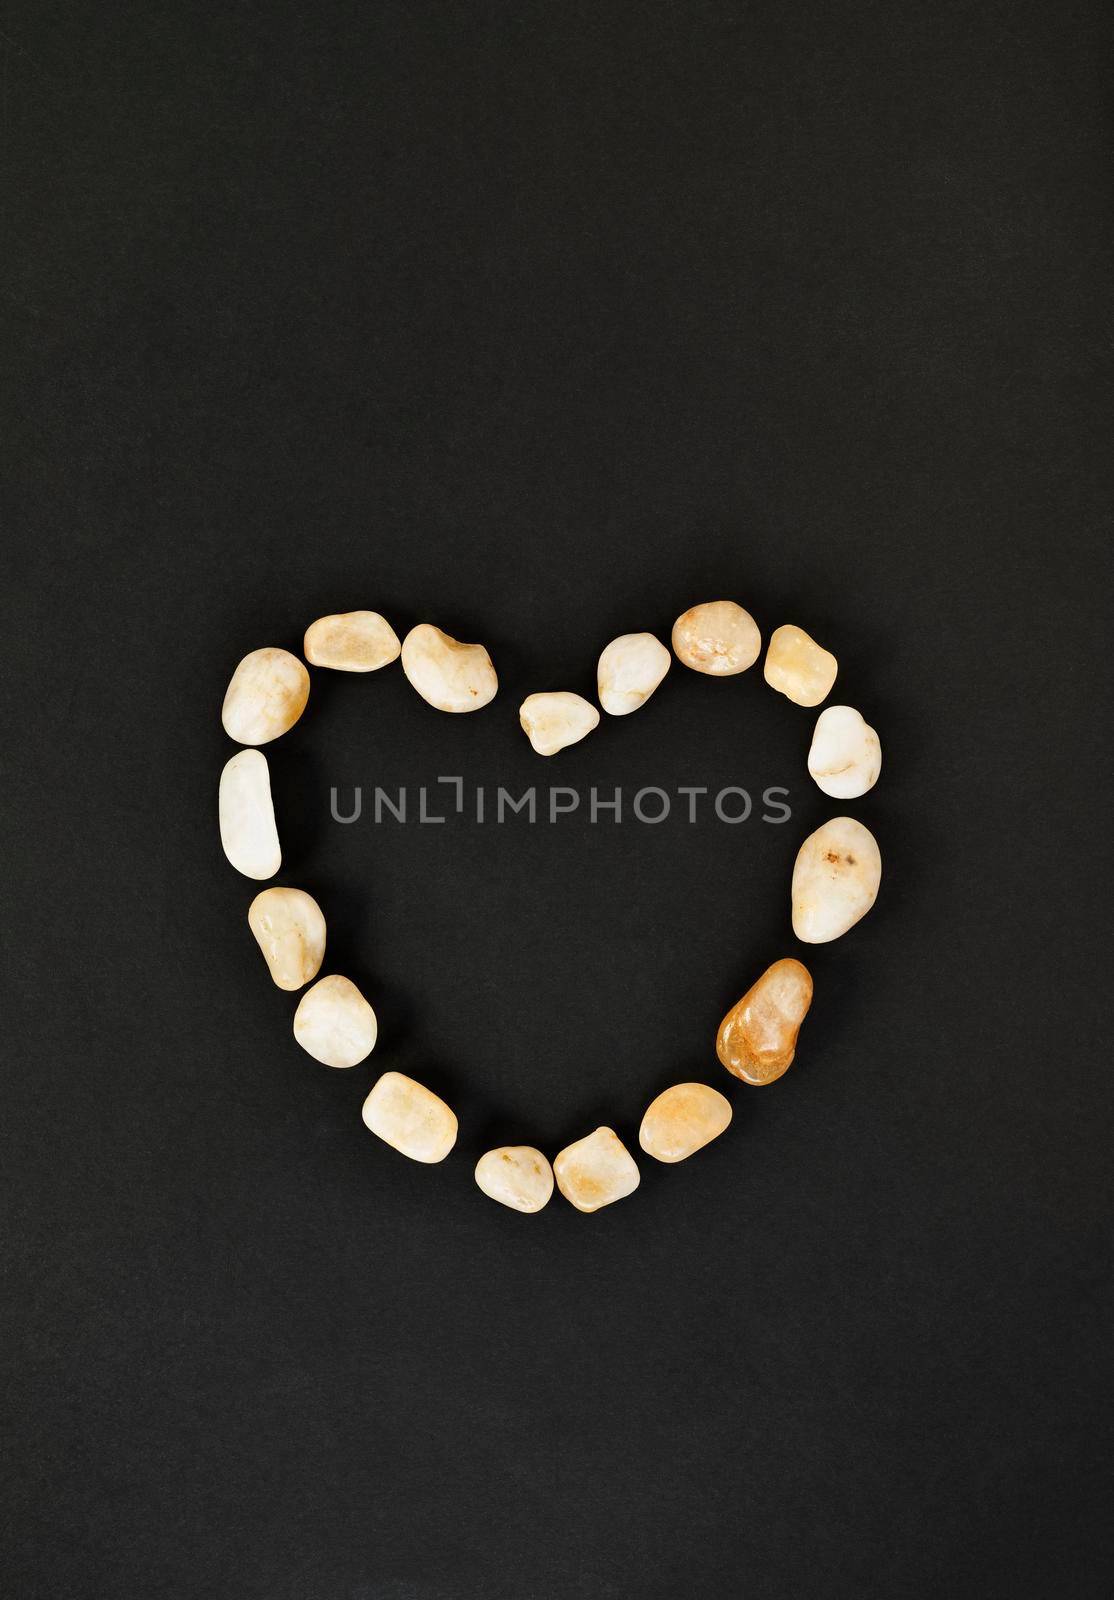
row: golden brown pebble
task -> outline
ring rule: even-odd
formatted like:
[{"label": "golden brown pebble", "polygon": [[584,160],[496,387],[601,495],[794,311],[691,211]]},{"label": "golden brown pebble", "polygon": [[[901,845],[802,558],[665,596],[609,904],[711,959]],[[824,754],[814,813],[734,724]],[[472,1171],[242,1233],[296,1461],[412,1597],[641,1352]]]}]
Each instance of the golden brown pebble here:
[{"label": "golden brown pebble", "polygon": [[767,1085],[783,1075],[793,1061],[798,1033],[812,1001],[813,982],[809,971],[798,960],[787,958],[774,962],[726,1015],[719,1028],[716,1047],[719,1060],[733,1075],[752,1085]]}]

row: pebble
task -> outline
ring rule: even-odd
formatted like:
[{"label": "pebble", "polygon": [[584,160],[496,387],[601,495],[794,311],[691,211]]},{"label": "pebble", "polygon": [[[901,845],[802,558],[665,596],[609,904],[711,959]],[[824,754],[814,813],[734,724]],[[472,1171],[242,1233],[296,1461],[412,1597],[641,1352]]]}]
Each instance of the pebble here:
[{"label": "pebble", "polygon": [[537,1213],[549,1202],[554,1186],[553,1171],[546,1157],[536,1148],[525,1146],[505,1146],[488,1151],[480,1159],[475,1169],[475,1181],[483,1193],[505,1206],[523,1213]]},{"label": "pebble", "polygon": [[280,989],[291,991],[299,989],[315,977],[322,963],[326,939],[325,919],[316,901],[307,893],[298,889],[274,887],[264,890],[253,900],[248,913],[249,926],[262,952],[273,980]]},{"label": "pebble", "polygon": [[838,664],[836,657],[816,643],[806,632],[792,625],[784,625],[775,630],[770,639],[764,666],[765,681],[798,705],[812,707],[822,702],[830,691],[836,679]]},{"label": "pebble", "polygon": [[796,959],[786,958],[773,963],[722,1020],[717,1036],[716,1049],[721,1063],[735,1076],[752,1085],[765,1085],[781,1077],[793,1061],[799,1030],[812,1001],[813,982],[809,971]]},{"label": "pebble", "polygon": [[281,851],[274,814],[267,758],[260,750],[249,748],[240,751],[229,759],[221,773],[218,804],[221,841],[227,860],[242,874],[257,881],[275,876],[281,864]]},{"label": "pebble", "polygon": [[599,658],[597,677],[598,698],[605,712],[615,716],[626,715],[640,708],[663,680],[671,665],[671,654],[652,633],[642,632],[620,636],[607,645]]},{"label": "pebble", "polygon": [[881,875],[880,850],[874,837],[864,825],[851,817],[837,817],[824,824],[804,841],[799,850],[792,877],[792,916],[794,933],[802,942],[814,944],[832,941],[848,931],[871,909],[877,896]]},{"label": "pebble", "polygon": [[430,624],[419,624],[408,633],[401,647],[402,666],[408,681],[426,701],[437,709],[452,713],[463,713],[477,710],[491,702],[497,692],[498,680],[490,655],[482,645],[462,643]]},{"label": "pebble", "polygon": [[301,717],[309,696],[310,680],[305,665],[295,656],[282,648],[266,647],[251,652],[240,661],[228,685],[222,708],[222,723],[227,735],[240,744],[254,746],[265,744],[287,732]]},{"label": "pebble", "polygon": [[403,1074],[391,1071],[380,1077],[365,1100],[362,1111],[363,1120],[368,1129],[409,1159],[432,1165],[445,1159],[455,1144],[458,1127],[457,1118],[448,1105],[429,1089]]},{"label": "pebble", "polygon": [[534,750],[540,755],[549,756],[582,739],[597,727],[600,721],[599,712],[582,696],[569,692],[559,691],[536,693],[528,696],[520,708],[520,723]]},{"label": "pebble", "polygon": [[672,630],[672,645],[677,658],[689,668],[708,675],[725,676],[741,673],[753,665],[761,652],[761,634],[752,616],[734,601],[721,600],[699,604],[689,609],[678,618]]},{"label": "pebble", "polygon": [[859,711],[850,706],[830,706],[821,713],[816,723],[807,762],[809,773],[823,792],[833,798],[848,799],[860,797],[872,788],[879,778],[881,764],[881,749],[877,732],[867,724]]},{"label": "pebble", "polygon": [[637,1165],[612,1128],[601,1126],[592,1133],[562,1150],[553,1163],[557,1186],[566,1199],[580,1211],[590,1213],[626,1197],[638,1187],[640,1177]]},{"label": "pebble", "polygon": [[329,975],[313,984],[302,997],[295,1012],[293,1030],[297,1043],[323,1065],[335,1068],[350,1068],[362,1062],[373,1050],[377,1036],[377,1022],[374,1010],[354,983],[342,975]]},{"label": "pebble", "polygon": [[661,1162],[674,1163],[684,1160],[722,1134],[731,1121],[732,1109],[729,1100],[715,1089],[700,1083],[690,1082],[675,1085],[656,1097],[645,1112],[639,1134],[639,1144],[645,1152]]},{"label": "pebble", "polygon": [[373,611],[360,610],[342,614],[334,614],[317,619],[307,630],[304,637],[304,653],[310,664],[329,669],[360,673],[375,671],[395,661],[401,653],[401,644],[395,631],[382,615]]}]

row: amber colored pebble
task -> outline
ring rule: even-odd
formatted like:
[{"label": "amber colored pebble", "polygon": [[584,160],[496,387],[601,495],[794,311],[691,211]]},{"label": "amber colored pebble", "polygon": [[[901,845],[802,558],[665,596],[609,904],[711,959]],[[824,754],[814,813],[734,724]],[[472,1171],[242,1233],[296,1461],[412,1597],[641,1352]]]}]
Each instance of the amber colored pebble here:
[{"label": "amber colored pebble", "polygon": [[793,1061],[798,1033],[812,1001],[813,981],[807,968],[796,959],[786,958],[772,964],[723,1019],[717,1035],[717,1054],[721,1062],[733,1075],[753,1085],[766,1085],[783,1075]]}]

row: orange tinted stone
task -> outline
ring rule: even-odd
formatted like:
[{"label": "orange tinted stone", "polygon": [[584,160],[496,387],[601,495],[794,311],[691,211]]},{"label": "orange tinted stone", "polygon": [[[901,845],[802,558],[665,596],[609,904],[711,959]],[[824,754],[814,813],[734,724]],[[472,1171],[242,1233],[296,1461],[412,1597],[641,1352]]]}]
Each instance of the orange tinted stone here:
[{"label": "orange tinted stone", "polygon": [[798,1033],[812,1000],[813,982],[809,971],[796,959],[787,958],[774,962],[726,1015],[719,1028],[716,1047],[719,1060],[733,1075],[753,1085],[768,1084],[783,1075],[793,1060]]}]

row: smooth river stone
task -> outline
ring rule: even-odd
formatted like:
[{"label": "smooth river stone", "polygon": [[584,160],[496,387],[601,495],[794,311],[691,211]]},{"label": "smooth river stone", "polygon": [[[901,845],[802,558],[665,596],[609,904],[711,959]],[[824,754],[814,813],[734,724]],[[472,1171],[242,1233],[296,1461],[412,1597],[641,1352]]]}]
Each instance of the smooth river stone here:
[{"label": "smooth river stone", "polygon": [[580,1211],[590,1213],[626,1197],[638,1187],[640,1177],[637,1165],[612,1129],[601,1125],[593,1133],[561,1150],[553,1164],[557,1185],[564,1197]]},{"label": "smooth river stone", "polygon": [[765,681],[773,688],[801,706],[811,707],[823,702],[836,680],[838,665],[836,657],[816,643],[806,632],[792,625],[784,625],[775,630],[770,639],[764,666]]},{"label": "smooth river stone", "polygon": [[222,847],[228,860],[242,874],[257,881],[274,876],[281,864],[281,850],[276,826],[266,757],[258,749],[244,749],[231,757],[224,767],[220,778],[218,807]]},{"label": "smooth river stone", "polygon": [[401,644],[395,631],[383,616],[373,611],[361,610],[342,614],[334,614],[318,619],[307,630],[304,637],[304,653],[310,664],[329,669],[359,673],[375,671],[396,660],[401,653]]},{"label": "smooth river stone", "polygon": [[689,1082],[673,1086],[655,1098],[646,1111],[640,1128],[639,1143],[645,1152],[661,1162],[672,1163],[684,1160],[722,1134],[731,1121],[732,1107],[724,1095],[702,1083]]},{"label": "smooth river stone", "polygon": [[672,630],[672,645],[677,658],[689,668],[708,675],[723,676],[739,674],[752,666],[761,652],[761,634],[754,620],[746,610],[733,601],[722,600],[700,604],[689,609],[678,618]]},{"label": "smooth river stone", "polygon": [[583,697],[571,692],[537,692],[527,697],[520,708],[520,723],[534,750],[540,755],[549,756],[582,739],[599,725],[599,712]]},{"label": "smooth river stone", "polygon": [[265,744],[287,732],[300,719],[308,700],[310,681],[306,666],[295,656],[282,648],[266,647],[250,652],[238,665],[228,686],[222,707],[222,724],[227,734],[238,743],[253,746]]},{"label": "smooth river stone", "polygon": [[766,1085],[782,1076],[794,1059],[798,1033],[812,1001],[813,982],[809,971],[796,959],[787,958],[774,962],[726,1015],[719,1028],[716,1047],[719,1060],[733,1075],[752,1085]]},{"label": "smooth river stone", "polygon": [[605,712],[615,716],[626,715],[640,708],[662,682],[671,665],[671,654],[652,633],[643,632],[621,635],[606,646],[599,659],[597,673],[598,698]]},{"label": "smooth river stone", "polygon": [[302,997],[295,1012],[293,1030],[297,1042],[312,1056],[324,1065],[335,1068],[349,1068],[360,1063],[371,1053],[377,1039],[377,1020],[373,1009],[354,983],[342,975],[329,975],[312,985]]},{"label": "smooth river stone", "polygon": [[488,1151],[480,1158],[475,1170],[475,1181],[485,1195],[510,1208],[525,1213],[534,1213],[541,1210],[550,1200],[554,1184],[552,1168],[544,1155],[534,1147],[501,1147]]},{"label": "smooth river stone", "polygon": [[824,824],[804,841],[797,856],[792,879],[792,918],[795,935],[804,942],[814,944],[828,942],[842,936],[870,910],[877,896],[881,875],[880,850],[874,837],[864,825],[851,817],[837,817]]},{"label": "smooth river stone", "polygon": [[472,712],[486,706],[497,693],[498,680],[490,655],[482,645],[462,643],[430,624],[419,624],[407,634],[401,649],[403,671],[409,682],[428,703],[440,710],[452,713]]},{"label": "smooth river stone", "polygon": [[830,706],[821,713],[816,723],[807,762],[809,773],[822,791],[833,798],[844,799],[857,798],[871,789],[878,780],[881,764],[880,742],[876,731],[867,724],[859,711],[849,706]]},{"label": "smooth river stone", "polygon": [[379,1078],[364,1102],[362,1116],[368,1129],[408,1158],[426,1164],[433,1164],[444,1160],[455,1144],[458,1126],[456,1115],[436,1094],[409,1077],[392,1070]]},{"label": "smooth river stone", "polygon": [[266,961],[272,978],[278,987],[288,991],[298,990],[315,977],[322,963],[326,940],[325,919],[316,901],[307,893],[298,889],[277,887],[264,890],[253,900],[248,913],[249,925]]}]

